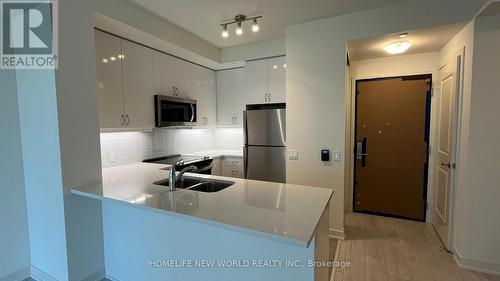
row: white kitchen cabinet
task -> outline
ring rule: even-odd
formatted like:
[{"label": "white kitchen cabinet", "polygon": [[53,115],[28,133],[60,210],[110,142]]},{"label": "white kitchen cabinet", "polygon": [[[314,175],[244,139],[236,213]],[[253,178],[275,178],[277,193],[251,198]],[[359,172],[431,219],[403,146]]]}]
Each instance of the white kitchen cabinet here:
[{"label": "white kitchen cabinet", "polygon": [[[124,103],[122,77],[121,75],[122,71],[121,60],[117,58],[121,53],[120,39],[106,33],[99,31],[95,31],[96,64],[97,66],[97,84],[99,100],[100,128],[119,128],[123,126],[124,118]],[[113,56],[114,60],[110,60]]]},{"label": "white kitchen cabinet", "polygon": [[284,103],[286,94],[285,88],[286,66],[286,61],[285,57],[276,57],[274,58],[257,60],[245,62],[246,86],[246,104],[282,103]]},{"label": "white kitchen cabinet", "polygon": [[245,81],[244,75],[245,71],[242,67],[237,69],[234,69],[218,71],[217,76],[217,124],[220,126],[242,126],[243,115],[243,111],[245,107],[244,95],[245,87],[244,85]]},{"label": "white kitchen cabinet", "polygon": [[286,81],[286,57],[277,57],[269,59],[268,64],[268,73],[269,77],[268,80],[269,86],[268,94],[269,92],[268,98],[268,102],[273,103],[284,103],[286,99],[285,100],[286,93],[285,89]]},{"label": "white kitchen cabinet", "polygon": [[135,128],[151,128],[155,126],[154,113],[153,69],[152,63],[153,59],[152,50],[126,40],[122,40],[122,52],[124,57],[122,61],[123,83],[124,93],[125,123],[126,127]]},{"label": "white kitchen cabinet", "polygon": [[246,82],[246,104],[261,104],[267,102],[268,86],[268,59],[258,60],[246,62],[245,66]]},{"label": "white kitchen cabinet", "polygon": [[194,64],[188,62],[178,58],[173,58],[174,62],[174,79],[173,83],[175,87],[177,92],[177,96],[188,98],[193,98],[195,97],[192,91],[192,83],[191,79],[193,66]]},{"label": "white kitchen cabinet", "polygon": [[224,156],[223,161],[223,176],[229,177],[240,178],[244,178],[244,171],[243,158],[241,157],[230,157]]},{"label": "white kitchen cabinet", "polygon": [[154,93],[160,95],[175,96],[176,94],[176,90],[174,86],[174,57],[165,54],[157,51],[153,51],[153,64],[154,86]]},{"label": "white kitchen cabinet", "polygon": [[215,72],[211,70],[197,65],[193,65],[192,70],[192,80],[193,98],[197,100],[197,125],[202,126],[215,126],[217,121],[216,118],[216,89]]}]

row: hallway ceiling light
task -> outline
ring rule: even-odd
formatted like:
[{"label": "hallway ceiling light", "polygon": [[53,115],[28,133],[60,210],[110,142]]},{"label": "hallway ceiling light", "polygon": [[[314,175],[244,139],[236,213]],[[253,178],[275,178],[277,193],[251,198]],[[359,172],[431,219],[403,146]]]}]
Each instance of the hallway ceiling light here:
[{"label": "hallway ceiling light", "polygon": [[390,43],[384,47],[384,49],[387,53],[392,54],[400,54],[405,52],[411,47],[411,43],[408,41],[396,41],[398,42],[394,42]]},{"label": "hallway ceiling light", "polygon": [[260,29],[260,27],[258,21],[259,18],[263,18],[260,16],[247,17],[244,15],[236,15],[233,21],[221,23],[220,25],[222,28],[222,32],[221,34],[223,38],[228,38],[229,36],[228,26],[230,26],[234,24],[236,25],[235,32],[238,36],[244,35],[243,34],[243,26],[242,26],[245,21],[249,21],[252,20],[252,29],[253,33],[257,33]]}]

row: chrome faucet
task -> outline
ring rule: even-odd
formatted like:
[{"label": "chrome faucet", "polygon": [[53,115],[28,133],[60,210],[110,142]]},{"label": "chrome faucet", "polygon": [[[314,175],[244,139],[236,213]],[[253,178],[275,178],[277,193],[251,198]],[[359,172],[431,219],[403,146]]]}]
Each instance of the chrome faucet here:
[{"label": "chrome faucet", "polygon": [[182,165],[185,163],[182,159],[178,161],[169,169],[168,190],[171,191],[175,191],[176,189],[176,185],[181,179],[185,172],[195,172],[197,171],[197,167],[193,165],[188,166],[183,169],[176,175],[175,171],[176,171],[177,166]]}]

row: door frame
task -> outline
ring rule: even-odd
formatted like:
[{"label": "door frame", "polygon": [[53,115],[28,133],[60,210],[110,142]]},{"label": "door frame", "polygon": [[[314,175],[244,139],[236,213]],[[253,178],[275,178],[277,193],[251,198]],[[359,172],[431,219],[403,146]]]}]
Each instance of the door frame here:
[{"label": "door frame", "polygon": [[[434,91],[433,84],[434,73],[411,74],[405,75],[383,76],[375,78],[360,78],[354,79],[352,97],[353,101],[352,120],[352,135],[353,137],[350,144],[352,159],[350,167],[352,172],[351,183],[351,211],[353,212],[371,214],[420,221],[425,222],[428,218],[429,189],[431,177],[430,170],[431,172],[431,153],[430,149],[432,140],[431,135],[432,101],[433,91]],[[389,214],[367,211],[355,211],[354,208],[356,199],[355,194],[356,187],[355,183],[356,175],[356,152],[357,128],[356,124],[357,120],[358,100],[357,94],[358,94],[359,83],[365,82],[387,80],[402,78],[409,78],[411,77],[415,78],[420,77],[425,77],[430,79],[430,87],[427,93],[425,127],[424,137],[427,141],[426,147],[427,151],[426,156],[426,163],[424,167],[424,184],[423,188],[424,200],[424,219],[420,220]]]}]

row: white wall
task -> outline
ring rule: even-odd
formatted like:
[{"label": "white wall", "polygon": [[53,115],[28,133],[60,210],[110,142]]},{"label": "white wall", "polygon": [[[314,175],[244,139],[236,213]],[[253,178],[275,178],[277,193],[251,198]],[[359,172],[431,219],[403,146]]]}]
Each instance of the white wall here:
[{"label": "white wall", "polygon": [[455,249],[458,262],[466,267],[500,275],[500,225],[499,221],[500,209],[500,174],[498,170],[500,163],[500,149],[498,145],[500,134],[498,127],[498,106],[500,102],[499,85],[498,80],[500,76],[500,55],[498,51],[500,46],[500,10],[498,3],[495,15],[479,16],[474,25],[470,26],[467,39],[473,34],[474,38],[473,57],[472,73],[472,81],[467,81],[467,91],[471,91],[470,100],[470,113],[463,116],[466,126],[462,133],[461,153],[459,161],[461,174],[458,189],[455,222]]},{"label": "white wall", "polygon": [[285,38],[279,38],[255,43],[241,45],[230,47],[222,48],[220,55],[221,56],[220,63],[226,63],[239,61],[243,61],[268,57],[284,55],[285,53]]},{"label": "white wall", "polygon": [[1,132],[0,145],[0,220],[1,227],[0,236],[0,280],[21,280],[30,276],[30,255],[29,246],[28,223],[26,204],[26,197],[24,185],[24,178],[19,117],[15,70],[0,70],[0,85],[2,85],[2,99],[0,103],[0,128]]},{"label": "white wall", "polygon": [[[287,145],[289,149],[297,148],[301,152],[299,161],[287,161],[287,182],[319,186],[331,188],[335,191],[330,214],[330,227],[334,233],[343,232],[344,189],[346,181],[343,161],[324,164],[319,161],[320,149],[325,148],[345,151],[346,127],[346,108],[349,104],[346,95],[345,87],[346,45],[348,40],[459,22],[470,20],[482,5],[484,1],[446,1],[414,0],[391,6],[289,26],[286,33],[287,77]],[[453,6],[453,14],[449,11]]]},{"label": "white wall", "polygon": [[57,280],[68,280],[68,268],[64,204],[58,122],[55,79],[54,70],[17,70],[16,76],[19,105],[19,116],[21,133],[25,183],[32,269],[37,272],[44,272]]},{"label": "white wall", "polygon": [[[440,52],[434,52],[432,53],[427,53],[406,55],[392,56],[381,58],[353,61],[352,60],[350,69],[351,81],[351,90],[349,93],[350,106],[348,108],[348,114],[351,118],[351,122],[348,126],[349,132],[349,140],[346,151],[353,151],[354,137],[354,130],[355,126],[353,119],[355,100],[355,81],[362,79],[402,76],[407,75],[432,74],[434,85],[438,77],[438,68]],[[353,166],[351,163],[348,167],[350,170],[350,177],[347,179],[348,187],[346,194],[346,205],[348,210],[352,210],[353,192],[353,183],[352,178]],[[433,99],[431,105],[431,135],[432,137],[437,129],[435,117],[437,108],[437,101]],[[432,185],[428,183],[429,195],[431,194]],[[431,137],[431,147],[435,147]],[[430,173],[429,180],[430,182],[433,176]],[[432,199],[429,196],[428,200]],[[430,164],[432,166],[432,159]]]}]

